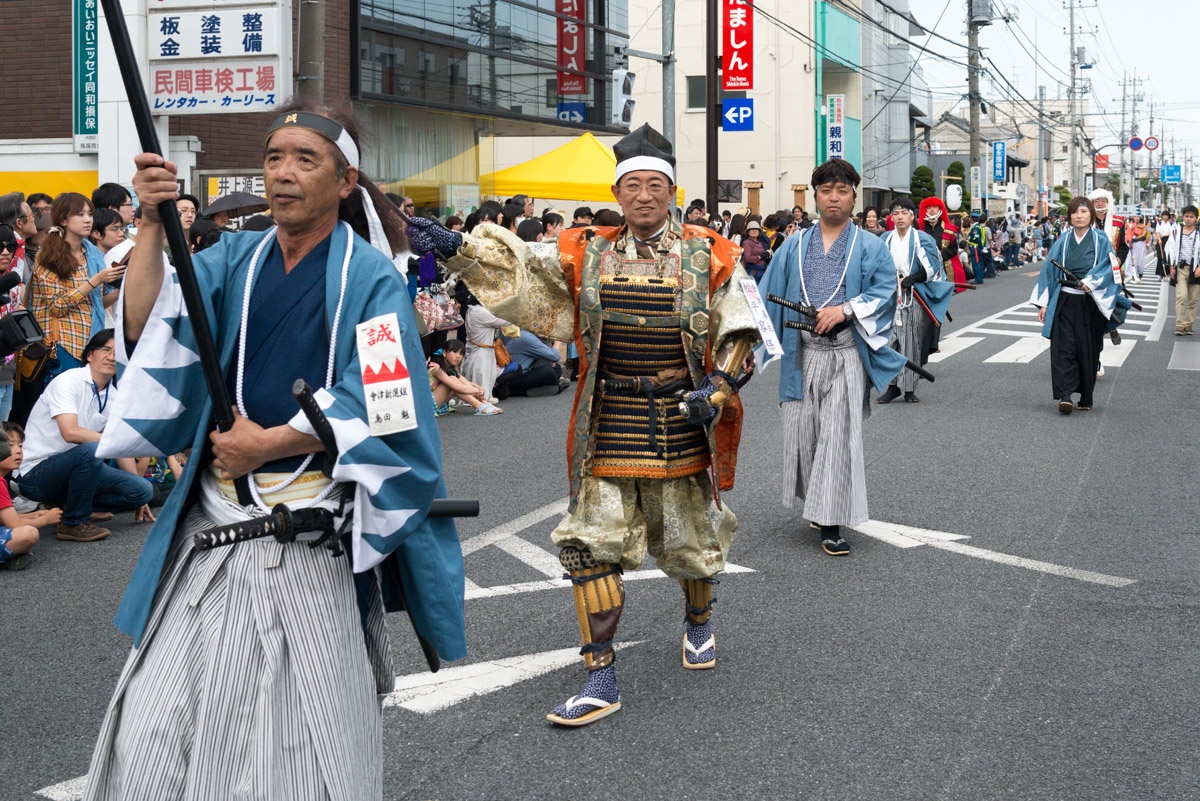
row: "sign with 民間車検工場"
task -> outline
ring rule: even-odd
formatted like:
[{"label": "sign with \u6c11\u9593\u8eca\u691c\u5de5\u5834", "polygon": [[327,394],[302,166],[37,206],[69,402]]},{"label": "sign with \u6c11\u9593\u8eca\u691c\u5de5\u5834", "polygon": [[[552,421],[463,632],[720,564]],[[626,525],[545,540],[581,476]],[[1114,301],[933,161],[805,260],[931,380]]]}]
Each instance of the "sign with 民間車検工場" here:
[{"label": "sign with \u6c11\u9593\u8eca\u691c\u5de5\u5834", "polygon": [[172,115],[269,111],[283,104],[292,94],[291,1],[284,0],[154,0],[148,16],[148,51],[151,111],[156,115]]}]

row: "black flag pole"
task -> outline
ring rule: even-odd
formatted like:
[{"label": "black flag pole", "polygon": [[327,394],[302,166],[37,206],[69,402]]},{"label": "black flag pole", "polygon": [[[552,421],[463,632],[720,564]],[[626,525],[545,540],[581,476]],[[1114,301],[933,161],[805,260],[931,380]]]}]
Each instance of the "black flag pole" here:
[{"label": "black flag pole", "polygon": [[[230,431],[234,422],[233,410],[218,357],[214,340],[175,200],[167,200],[159,204],[158,210],[195,338],[199,359],[212,402],[216,425],[220,431]],[[160,144],[119,0],[100,0],[140,142],[141,151],[165,157]],[[234,480],[239,503],[246,506],[252,503],[248,478],[244,476]]]}]

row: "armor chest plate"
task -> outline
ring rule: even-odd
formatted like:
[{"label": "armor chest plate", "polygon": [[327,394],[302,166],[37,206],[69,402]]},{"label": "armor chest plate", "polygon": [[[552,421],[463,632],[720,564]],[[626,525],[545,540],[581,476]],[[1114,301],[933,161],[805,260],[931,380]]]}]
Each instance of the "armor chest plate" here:
[{"label": "armor chest plate", "polygon": [[[603,320],[597,368],[601,377],[613,378],[652,377],[664,382],[682,379],[692,389],[681,333],[680,258],[671,252],[649,260],[629,259],[612,250],[602,255],[599,293]],[[601,393],[597,398],[591,468],[594,475],[658,478],[680,477],[705,470],[709,463],[708,445],[703,429],[686,423],[678,410],[679,400],[672,395],[658,397]]]}]

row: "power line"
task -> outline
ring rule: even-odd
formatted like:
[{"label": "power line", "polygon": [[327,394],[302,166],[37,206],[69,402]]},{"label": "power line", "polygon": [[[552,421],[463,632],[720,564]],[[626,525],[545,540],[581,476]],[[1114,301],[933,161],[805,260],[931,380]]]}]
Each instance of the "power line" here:
[{"label": "power line", "polygon": [[[879,108],[871,119],[861,127],[864,132],[883,112],[895,98],[903,87],[898,85],[890,98],[883,104]],[[912,59],[912,63],[903,81],[907,83],[918,63],[920,58],[920,52]],[[947,0],[946,4],[934,25],[936,27],[950,6],[952,0]],[[933,35],[930,35],[925,42],[927,46]]]}]

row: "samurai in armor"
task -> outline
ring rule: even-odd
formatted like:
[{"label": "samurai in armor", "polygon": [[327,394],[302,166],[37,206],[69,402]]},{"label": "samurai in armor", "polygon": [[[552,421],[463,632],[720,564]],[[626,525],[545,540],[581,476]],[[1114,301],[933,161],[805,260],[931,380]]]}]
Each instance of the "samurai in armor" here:
[{"label": "samurai in armor", "polygon": [[668,212],[676,191],[671,143],[647,125],[616,143],[617,167],[612,191],[626,218],[625,226],[569,228],[552,242],[526,243],[499,226],[484,223],[462,237],[427,225],[416,234],[442,240],[429,245],[455,254],[447,262],[488,310],[540,336],[576,343],[581,371],[568,438],[569,514],[551,534],[572,586],[588,681],[581,692],[553,709],[547,719],[562,726],[583,726],[613,713],[620,708],[614,661],[614,641],[624,602],[623,571],[640,567],[647,549],[665,573],[679,581],[685,596],[685,632],[680,653],[684,669],[714,668],[717,654],[711,626],[713,577],[723,569],[738,524],[732,511],[720,501],[719,490],[732,488],[742,412],[737,389],[750,353],[761,338],[742,283],[748,280],[737,246],[706,228],[679,224]]}]

